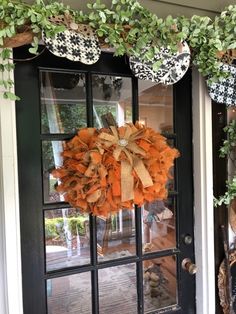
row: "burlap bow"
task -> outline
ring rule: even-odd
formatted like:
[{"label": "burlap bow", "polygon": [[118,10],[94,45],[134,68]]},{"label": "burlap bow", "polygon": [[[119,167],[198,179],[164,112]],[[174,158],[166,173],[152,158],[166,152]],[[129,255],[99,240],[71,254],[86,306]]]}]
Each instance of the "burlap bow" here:
[{"label": "burlap bow", "polygon": [[[135,126],[126,124],[125,129],[124,136],[120,137],[116,127],[112,126],[110,128],[113,134],[110,134],[103,132],[99,135],[99,139],[103,145],[108,148],[114,145],[113,155],[116,161],[121,161],[121,200],[122,202],[134,199],[134,178],[132,174],[132,170],[134,170],[142,183],[143,187],[148,187],[153,185],[152,179],[143,162],[142,157],[145,157],[146,153],[142,148],[137,145],[135,141],[138,139],[144,138],[143,137],[144,130],[138,130]],[[127,158],[128,159],[120,159],[121,152],[124,152]]]}]

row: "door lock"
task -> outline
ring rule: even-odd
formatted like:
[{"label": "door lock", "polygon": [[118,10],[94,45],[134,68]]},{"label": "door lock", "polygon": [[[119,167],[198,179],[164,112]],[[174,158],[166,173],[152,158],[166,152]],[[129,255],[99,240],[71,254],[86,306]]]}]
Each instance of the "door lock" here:
[{"label": "door lock", "polygon": [[191,235],[188,234],[184,236],[184,242],[186,245],[190,245],[192,243],[192,239]]},{"label": "door lock", "polygon": [[190,275],[192,275],[196,274],[197,270],[197,266],[193,263],[192,263],[191,259],[187,258],[185,258],[182,262],[182,268],[187,271]]}]

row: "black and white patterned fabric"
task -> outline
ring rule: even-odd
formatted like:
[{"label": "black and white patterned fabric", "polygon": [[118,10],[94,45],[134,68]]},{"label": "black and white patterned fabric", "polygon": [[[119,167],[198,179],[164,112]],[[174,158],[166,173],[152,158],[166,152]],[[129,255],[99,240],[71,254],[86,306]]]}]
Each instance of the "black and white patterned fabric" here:
[{"label": "black and white patterned fabric", "polygon": [[46,46],[50,52],[59,57],[64,57],[70,60],[75,61],[79,61],[85,64],[90,65],[96,63],[99,59],[101,51],[99,44],[98,39],[95,34],[91,34],[91,31],[85,32],[80,32],[67,29],[67,30],[58,33],[54,38],[50,38],[46,37],[45,32],[42,33],[42,37],[44,41]]},{"label": "black and white patterned fabric", "polygon": [[[170,49],[162,47],[159,52],[151,61],[143,61],[136,57],[131,56],[129,60],[131,70],[137,78],[144,80],[150,80],[154,82],[161,83],[168,85],[174,84],[180,80],[188,70],[190,63],[190,50],[188,44],[185,42],[183,42],[179,51],[175,53],[171,52]],[[164,60],[157,72],[153,70],[153,64],[159,60]],[[147,51],[145,48],[145,52]]]},{"label": "black and white patterned fabric", "polygon": [[224,64],[220,64],[220,69],[222,72],[226,72],[230,73],[230,77],[224,78],[216,82],[208,83],[210,82],[207,83],[210,97],[216,102],[225,104],[228,106],[236,106],[236,66],[232,65]]}]

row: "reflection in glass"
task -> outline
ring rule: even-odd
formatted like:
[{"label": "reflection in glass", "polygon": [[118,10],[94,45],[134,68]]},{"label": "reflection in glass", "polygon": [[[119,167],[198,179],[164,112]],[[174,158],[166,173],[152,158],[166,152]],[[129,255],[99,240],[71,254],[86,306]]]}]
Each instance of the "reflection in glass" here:
[{"label": "reflection in glass", "polygon": [[56,72],[41,71],[40,75],[41,87],[41,133],[73,133],[78,129],[82,127],[86,127],[86,102],[85,79],[85,74]]},{"label": "reflection in glass", "polygon": [[174,172],[175,170],[174,166],[170,168],[169,173],[169,178],[167,182],[166,187],[169,192],[171,191],[175,191],[176,186],[175,185],[175,176]]},{"label": "reflection in glass", "polygon": [[111,76],[109,75],[93,75],[92,81],[93,87],[93,107],[94,123],[95,127],[99,128],[104,127],[102,117],[104,114],[111,113],[119,126],[123,125],[126,122],[132,122],[132,91],[131,78]]},{"label": "reflection in glass", "polygon": [[143,232],[143,252],[148,253],[157,251],[164,250],[176,247],[175,207],[175,198],[170,198],[165,201],[156,201],[145,204],[143,208],[142,226]]},{"label": "reflection in glass", "polygon": [[55,278],[47,280],[47,296],[48,314],[64,314],[66,313],[73,314],[77,313],[82,314],[92,314],[91,297],[91,274],[87,272],[63,277]]},{"label": "reflection in glass", "polygon": [[82,265],[90,263],[90,249],[89,216],[86,214],[81,214],[78,209],[66,208],[61,209],[49,210],[45,211],[45,240],[46,262],[46,267],[47,271],[50,271],[67,267]]},{"label": "reflection in glass", "polygon": [[167,256],[159,258],[147,260],[143,262],[143,280],[144,302],[144,312],[146,313],[169,306],[177,304],[177,289],[176,266],[176,256]]},{"label": "reflection in glass", "polygon": [[101,262],[107,260],[111,260],[121,258],[128,257],[136,254],[135,235],[135,210],[122,210],[108,218],[101,217],[97,217],[97,244],[98,260]]},{"label": "reflection in glass", "polygon": [[154,83],[150,81],[139,80],[139,118],[140,122],[149,127],[150,127],[159,132],[165,134],[173,133],[173,87],[160,84]]},{"label": "reflection in glass", "polygon": [[98,271],[99,295],[99,313],[102,314],[137,314],[137,299],[136,276],[136,264],[127,264],[124,265],[102,269]]},{"label": "reflection in glass", "polygon": [[60,167],[63,163],[63,159],[61,155],[62,152],[64,148],[65,142],[61,141],[43,141],[42,143],[42,147],[43,169],[43,185],[44,203],[60,202],[64,201],[63,196],[58,193],[55,188],[58,183],[57,179],[54,178],[51,174],[52,170],[56,167]]}]

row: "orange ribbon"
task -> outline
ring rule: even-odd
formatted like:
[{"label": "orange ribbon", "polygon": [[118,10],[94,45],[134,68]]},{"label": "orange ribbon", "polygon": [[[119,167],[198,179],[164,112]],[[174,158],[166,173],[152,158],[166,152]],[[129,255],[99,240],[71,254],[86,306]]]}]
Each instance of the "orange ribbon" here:
[{"label": "orange ribbon", "polygon": [[121,152],[124,152],[128,160],[121,160],[121,201],[123,202],[134,199],[134,178],[132,174],[132,170],[134,170],[142,183],[143,187],[148,187],[153,185],[153,181],[142,160],[142,157],[145,157],[146,153],[142,148],[137,145],[135,141],[138,139],[142,139],[144,131],[143,130],[139,130],[133,125],[126,124],[125,128],[125,132],[123,137],[120,136],[115,126],[110,127],[112,134],[110,134],[103,132],[98,136],[102,144],[103,144],[108,148],[114,145],[115,147],[113,153],[113,155],[116,161],[119,161],[120,156]]}]

